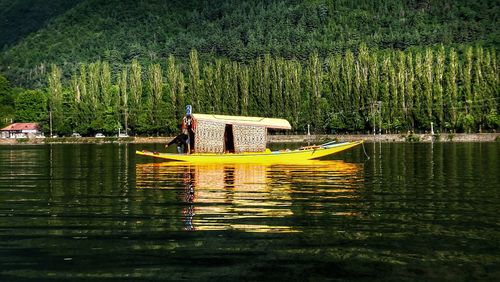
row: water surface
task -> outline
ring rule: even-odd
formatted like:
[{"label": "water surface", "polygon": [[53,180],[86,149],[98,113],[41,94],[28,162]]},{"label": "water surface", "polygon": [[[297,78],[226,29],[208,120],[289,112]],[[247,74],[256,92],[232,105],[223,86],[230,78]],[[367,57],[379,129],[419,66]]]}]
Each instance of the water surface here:
[{"label": "water surface", "polygon": [[400,281],[445,280],[452,281],[495,280],[500,277],[499,261],[500,218],[499,214],[500,145],[496,143],[432,144],[391,144],[369,143],[364,145],[370,160],[366,159],[362,147],[338,155],[333,159],[306,165],[175,165],[134,156],[135,149],[161,150],[162,145],[72,145],[0,146],[0,281],[28,280],[195,280],[361,280]]}]

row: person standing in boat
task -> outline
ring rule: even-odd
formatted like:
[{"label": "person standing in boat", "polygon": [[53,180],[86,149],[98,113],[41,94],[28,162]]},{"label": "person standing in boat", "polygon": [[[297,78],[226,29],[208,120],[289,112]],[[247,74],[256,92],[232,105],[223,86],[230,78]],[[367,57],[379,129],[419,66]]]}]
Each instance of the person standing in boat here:
[{"label": "person standing in boat", "polygon": [[188,136],[186,143],[187,145],[187,152],[188,154],[193,152],[194,150],[194,131],[196,127],[195,122],[191,114],[192,114],[192,109],[191,105],[187,105],[186,110],[186,115],[183,119],[182,126],[182,133]]}]

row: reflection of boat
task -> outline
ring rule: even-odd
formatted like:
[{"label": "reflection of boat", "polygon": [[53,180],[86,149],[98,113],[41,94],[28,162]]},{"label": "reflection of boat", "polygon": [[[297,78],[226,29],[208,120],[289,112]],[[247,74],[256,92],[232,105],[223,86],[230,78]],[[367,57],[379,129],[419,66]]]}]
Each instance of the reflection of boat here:
[{"label": "reflection of boat", "polygon": [[[306,186],[318,189],[328,189],[323,194],[328,193],[333,197],[355,197],[354,180],[359,171],[359,165],[347,163],[340,161],[309,161],[308,165],[265,164],[192,164],[173,162],[146,164],[136,164],[136,187],[142,189],[160,189],[169,190],[178,193],[179,200],[185,204],[182,208],[182,224],[186,230],[223,230],[234,229],[251,232],[295,232],[300,231],[287,219],[293,216],[292,206],[293,202],[292,194],[309,193]],[[350,214],[338,214],[345,217]]]},{"label": "reflection of boat", "polygon": [[179,154],[152,152],[144,150],[136,151],[136,154],[151,157],[172,161],[178,161],[194,163],[297,163],[321,158],[349,149],[362,143],[362,141],[337,143],[330,142],[317,146],[302,147],[296,150],[287,150],[273,151],[266,149],[267,129],[291,129],[289,122],[283,119],[216,115],[198,114],[193,114],[188,116],[194,125],[190,135],[189,147],[193,154]]}]

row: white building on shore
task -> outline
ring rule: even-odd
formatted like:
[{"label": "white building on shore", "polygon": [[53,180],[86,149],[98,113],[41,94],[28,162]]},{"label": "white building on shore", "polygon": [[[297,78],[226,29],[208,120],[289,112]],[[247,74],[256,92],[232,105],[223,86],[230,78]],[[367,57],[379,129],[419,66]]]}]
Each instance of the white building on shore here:
[{"label": "white building on shore", "polygon": [[10,125],[1,129],[0,130],[0,137],[3,138],[34,138],[43,136],[43,133],[40,131],[38,123],[14,123]]}]

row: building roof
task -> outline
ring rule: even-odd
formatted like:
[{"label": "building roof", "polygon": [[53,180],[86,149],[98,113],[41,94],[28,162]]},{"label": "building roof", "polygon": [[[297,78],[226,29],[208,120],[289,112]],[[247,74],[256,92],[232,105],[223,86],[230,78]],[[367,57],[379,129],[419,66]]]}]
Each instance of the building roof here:
[{"label": "building roof", "polygon": [[0,130],[1,131],[12,131],[31,130],[38,130],[38,123],[14,123],[10,125],[1,129]]},{"label": "building roof", "polygon": [[209,114],[193,114],[194,119],[199,120],[215,121],[227,124],[245,125],[254,126],[262,126],[267,128],[282,129],[291,129],[291,125],[288,121],[284,119],[270,118],[258,117],[236,116],[221,115]]}]

